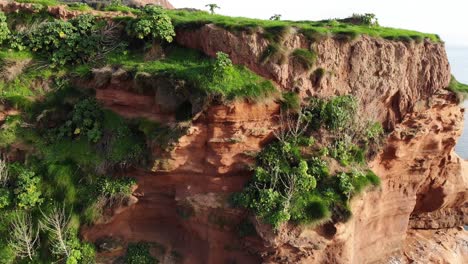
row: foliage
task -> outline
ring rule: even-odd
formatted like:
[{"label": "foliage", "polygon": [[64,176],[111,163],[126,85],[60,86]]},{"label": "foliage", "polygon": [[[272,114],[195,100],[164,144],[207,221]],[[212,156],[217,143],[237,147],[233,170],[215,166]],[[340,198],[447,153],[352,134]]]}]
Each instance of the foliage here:
[{"label": "foliage", "polygon": [[92,10],[92,8],[85,3],[74,2],[72,3],[67,4],[68,8],[68,9],[73,10],[79,11],[83,12]]},{"label": "foliage", "polygon": [[11,203],[11,194],[9,190],[5,188],[0,187],[0,210],[5,208],[9,206]]},{"label": "foliage", "polygon": [[457,94],[457,98],[460,103],[462,101],[467,97],[468,93],[468,85],[458,82],[454,76],[452,75],[449,85],[447,89]]},{"label": "foliage", "polygon": [[41,189],[41,178],[33,171],[19,164],[11,164],[11,170],[12,174],[16,181],[14,192],[17,206],[22,209],[30,209],[40,205],[43,201]]},{"label": "foliage", "polygon": [[293,27],[298,29],[298,31],[314,39],[345,32],[353,32],[358,35],[368,35],[374,37],[378,37],[390,39],[399,40],[398,38],[404,36],[408,37],[413,36],[420,36],[425,39],[429,39],[435,42],[440,42],[440,38],[434,34],[427,34],[409,30],[398,29],[383,27],[369,27],[368,25],[343,22],[336,21],[336,25],[330,25],[330,20],[318,21],[307,21],[265,20],[237,17],[231,17],[219,15],[214,15],[201,11],[169,10],[168,13],[172,19],[173,23],[176,27],[187,28],[201,27],[206,24],[214,24],[231,31],[242,31],[255,32],[260,28],[266,31],[272,28],[279,27]]},{"label": "foliage", "polygon": [[317,182],[315,177],[312,173],[315,168],[310,168],[308,163],[301,154],[300,147],[295,140],[291,140],[285,143],[279,142],[268,145],[257,157],[257,166],[254,171],[254,175],[251,182],[247,185],[243,192],[233,198],[235,203],[251,210],[266,222],[271,224],[277,228],[281,224],[291,219],[299,220],[303,218],[298,213],[311,204],[302,200],[300,196],[315,189]]},{"label": "foliage", "polygon": [[314,65],[316,61],[317,57],[317,56],[315,53],[315,52],[305,49],[295,49],[292,54],[291,54],[294,59],[298,60],[298,62],[302,64],[305,69],[311,69]]},{"label": "foliage", "polygon": [[126,254],[124,260],[125,258],[125,263],[130,264],[155,264],[159,262],[153,257],[151,255],[149,251],[149,245],[146,243],[140,242],[138,243],[130,243],[128,246]]},{"label": "foliage", "polygon": [[163,40],[168,42],[172,42],[175,35],[174,27],[173,26],[170,17],[168,16],[163,8],[157,5],[146,5],[136,19],[129,24],[127,30],[129,34],[134,36],[140,39],[144,39],[145,37],[149,37],[153,39]]},{"label": "foliage", "polygon": [[212,16],[213,15],[215,14],[215,9],[220,9],[220,8],[217,4],[213,4],[213,3],[211,4],[207,4],[206,7],[208,7]]},{"label": "foliage", "polygon": [[268,19],[271,20],[277,21],[281,20],[282,15],[280,14],[275,14]]},{"label": "foliage", "polygon": [[334,97],[329,100],[325,100],[318,98],[312,98],[306,110],[311,116],[315,123],[314,126],[316,128],[323,124],[327,128],[333,131],[342,131],[347,128],[349,128],[353,121],[357,112],[357,103],[354,97],[347,95],[343,96],[338,96]]},{"label": "foliage", "polygon": [[17,2],[22,3],[29,3],[38,4],[42,5],[46,7],[51,6],[56,6],[60,4],[61,3],[57,0],[16,0]]},{"label": "foliage", "polygon": [[221,81],[226,78],[230,78],[231,77],[234,70],[232,62],[229,57],[229,55],[223,52],[217,52],[217,57],[213,64],[213,80],[216,81]]},{"label": "foliage", "polygon": [[132,194],[132,188],[136,183],[135,179],[129,178],[124,178],[110,179],[107,177],[102,177],[98,184],[98,191],[100,195],[105,197],[109,201],[117,201],[126,198]]},{"label": "foliage", "polygon": [[6,40],[7,40],[9,36],[11,33],[8,27],[8,25],[6,21],[6,17],[4,13],[0,11],[0,45]]},{"label": "foliage", "polygon": [[96,100],[90,99],[86,99],[76,104],[71,114],[71,118],[64,123],[58,130],[58,137],[60,138],[77,136],[84,135],[88,138],[89,141],[95,143],[101,138],[102,134],[102,124],[103,114],[102,110],[98,104]]},{"label": "foliage", "polygon": [[255,100],[261,99],[276,93],[277,91],[271,82],[255,74],[243,66],[237,65],[233,65],[229,75],[221,79],[217,78],[213,79],[211,74],[213,67],[215,60],[210,59],[196,51],[182,48],[175,48],[168,51],[165,59],[153,61],[146,61],[140,56],[133,54],[115,54],[109,57],[108,62],[113,65],[121,65],[124,69],[131,70],[138,72],[145,72],[157,76],[166,77],[172,80],[184,80],[192,94],[199,94],[211,97],[219,97],[229,100],[244,98]]},{"label": "foliage", "polygon": [[362,164],[365,162],[365,155],[363,150],[358,146],[352,143],[350,138],[345,136],[344,138],[335,140],[329,149],[330,156],[338,160],[342,165],[347,166],[354,162]]},{"label": "foliage", "polygon": [[286,110],[299,111],[301,106],[301,100],[298,94],[293,92],[287,92],[282,94],[281,106],[283,110]]},{"label": "foliage", "polygon": [[68,63],[73,63],[86,62],[96,55],[99,45],[100,36],[96,33],[97,25],[96,19],[91,15],[82,15],[67,21],[59,20],[47,21],[40,24],[24,36],[23,43],[33,51],[41,54],[50,59],[52,65],[57,66],[64,65]]},{"label": "foliage", "polygon": [[353,14],[351,18],[349,18],[349,20],[356,21],[360,24],[371,27],[378,27],[379,25],[378,20],[375,14],[370,13],[366,13],[364,14]]}]

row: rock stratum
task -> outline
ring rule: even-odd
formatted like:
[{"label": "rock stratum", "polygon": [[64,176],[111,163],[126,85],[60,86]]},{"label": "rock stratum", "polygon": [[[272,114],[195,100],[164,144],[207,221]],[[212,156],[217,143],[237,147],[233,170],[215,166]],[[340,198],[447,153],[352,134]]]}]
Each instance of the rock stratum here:
[{"label": "rock stratum", "polygon": [[[278,125],[280,106],[273,98],[260,101],[239,100],[226,104],[194,105],[196,116],[170,150],[162,153],[160,146],[151,146],[152,169],[133,168],[128,174],[137,179],[138,184],[128,205],[114,210],[94,225],[83,228],[82,237],[97,244],[100,250],[97,263],[116,263],[129,242],[147,241],[153,244],[151,253],[163,263],[357,263],[468,263],[468,234],[462,227],[468,224],[468,163],[456,155],[454,147],[462,131],[464,110],[459,106],[457,96],[446,89],[450,81],[450,69],[444,45],[427,40],[420,42],[404,42],[364,36],[348,41],[330,37],[313,42],[297,32],[291,31],[284,38],[282,45],[286,52],[313,46],[318,56],[313,69],[307,69],[291,56],[284,62],[259,62],[269,43],[261,33],[243,32],[234,33],[210,23],[193,29],[178,29],[175,41],[182,46],[199,50],[213,58],[219,50],[227,53],[235,64],[244,65],[259,75],[271,80],[282,90],[298,92],[302,98],[351,94],[357,98],[364,112],[383,123],[388,133],[382,148],[370,163],[370,168],[382,179],[380,188],[367,190],[351,200],[352,218],[344,223],[325,223],[318,226],[302,226],[284,225],[276,232],[243,210],[231,207],[228,201],[231,194],[240,191],[251,176],[249,168],[254,162],[252,155],[274,139],[273,131]],[[168,90],[174,84],[150,77],[144,82],[135,82],[124,69],[106,67],[93,70],[91,80],[77,80],[80,86],[94,89],[96,98],[105,107],[127,118],[143,118],[172,125],[175,119],[174,106],[179,103]],[[257,236],[239,237],[237,227],[247,216],[254,222]],[[0,2],[0,8],[9,12],[31,8],[30,4]],[[49,7],[47,11],[61,18],[75,17],[78,13]],[[152,93],[136,93],[142,84],[154,88]],[[321,77],[313,73],[322,68]],[[8,116],[9,109],[2,112],[2,116]]]},{"label": "rock stratum", "polygon": [[[259,238],[238,239],[235,226],[246,213],[229,207],[225,199],[230,193],[240,190],[249,177],[246,167],[253,162],[248,153],[256,151],[272,139],[272,130],[276,125],[273,117],[279,113],[279,107],[275,101],[253,102],[237,102],[227,105],[211,106],[199,116],[167,157],[155,161],[154,172],[134,171],[140,185],[136,191],[139,202],[112,217],[108,222],[91,227],[84,232],[85,238],[95,241],[108,236],[124,241],[150,241],[163,244],[182,253],[186,263],[464,263],[468,260],[468,237],[461,227],[467,222],[468,180],[467,163],[454,153],[454,146],[462,131],[464,110],[459,106],[455,95],[445,90],[450,80],[450,68],[443,44],[426,41],[419,43],[404,43],[363,36],[349,43],[331,38],[312,43],[299,34],[292,33],[283,41],[286,49],[306,48],[313,44],[318,52],[317,68],[324,68],[327,73],[319,81],[293,59],[281,64],[270,62],[263,64],[257,62],[268,43],[260,34],[244,33],[233,33],[213,25],[206,25],[196,30],[178,30],[176,40],[180,45],[200,50],[213,57],[218,50],[229,54],[234,63],[245,65],[256,73],[273,80],[282,90],[298,90],[303,97],[314,95],[352,94],[358,98],[366,111],[384,123],[389,133],[383,148],[371,163],[371,169],[382,178],[381,189],[371,190],[352,200],[353,217],[348,223],[330,224],[312,228],[285,226],[276,233],[257,221],[256,227]],[[97,89],[97,97],[107,107],[125,116],[145,116],[154,120],[170,120],[170,116],[160,110],[165,105],[157,97],[137,95],[119,88],[118,74],[111,74],[109,83]],[[159,259],[170,264],[173,257],[168,252]],[[110,260],[115,252],[103,254],[103,259]],[[179,216],[188,210],[192,216],[187,219]]]}]

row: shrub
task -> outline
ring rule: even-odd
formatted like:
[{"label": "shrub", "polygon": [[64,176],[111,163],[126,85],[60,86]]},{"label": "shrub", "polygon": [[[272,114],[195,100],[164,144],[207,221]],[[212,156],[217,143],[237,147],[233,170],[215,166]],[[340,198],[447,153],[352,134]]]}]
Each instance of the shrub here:
[{"label": "shrub", "polygon": [[217,57],[213,64],[212,71],[212,75],[215,82],[224,80],[231,77],[234,70],[232,62],[229,57],[229,55],[223,52],[217,52]]},{"label": "shrub", "polygon": [[[264,149],[260,153],[257,158],[257,166],[254,171],[254,175],[250,184],[245,188],[243,192],[233,197],[234,203],[252,210],[259,217],[276,228],[281,224],[287,221],[291,218],[299,218],[292,213],[299,211],[291,211],[297,204],[301,195],[315,189],[317,183],[315,177],[309,173],[311,171],[306,160],[302,156],[299,149],[298,141],[289,141],[284,143],[280,142],[270,144]],[[304,202],[302,206],[308,206]]]},{"label": "shrub", "polygon": [[11,194],[9,190],[5,188],[1,188],[0,186],[0,209],[3,209],[7,207],[11,204]]},{"label": "shrub", "polygon": [[128,246],[126,254],[124,258],[126,264],[154,264],[158,263],[156,259],[152,257],[149,251],[149,244],[141,242],[137,243],[130,243]]},{"label": "shrub", "polygon": [[298,94],[293,92],[287,92],[282,94],[281,106],[283,110],[289,110],[287,109],[294,111],[299,111],[301,106],[301,100]]},{"label": "shrub", "polygon": [[4,13],[0,11],[0,45],[6,40],[10,37],[9,36],[11,33],[8,27],[8,25],[6,21],[6,17]]},{"label": "shrub", "polygon": [[154,40],[163,40],[168,42],[172,42],[175,35],[175,31],[170,18],[162,7],[155,5],[146,5],[142,10],[141,14],[139,14],[137,18],[129,24],[127,30],[129,34],[141,39],[148,37],[152,38]]},{"label": "shrub", "polygon": [[22,209],[29,209],[33,208],[38,205],[40,205],[43,201],[41,189],[41,177],[37,176],[35,172],[22,166],[18,164],[13,164],[11,167],[16,180],[16,185],[14,191],[17,206]]},{"label": "shrub", "polygon": [[59,128],[58,133],[59,138],[86,135],[89,141],[95,143],[101,138],[102,134],[102,127],[103,112],[96,100],[92,99],[84,99],[75,105],[73,110],[71,114],[71,119],[65,122],[65,124]]},{"label": "shrub", "polygon": [[357,110],[357,103],[354,97],[347,95],[343,96],[337,96],[330,99],[326,104],[322,110],[321,114],[320,114],[326,127],[331,130],[338,131],[342,131],[350,126],[355,117]]},{"label": "shrub", "polygon": [[119,203],[128,198],[132,193],[132,188],[136,183],[135,179],[129,178],[119,178],[113,179],[106,177],[101,177],[98,184],[98,191],[99,195],[107,199],[108,203],[111,205],[115,203],[115,202]]},{"label": "shrub", "polygon": [[305,49],[295,49],[291,55],[295,59],[300,63],[301,63],[304,68],[308,70],[313,67],[317,59],[317,56],[315,52]]},{"label": "shrub", "polygon": [[86,62],[96,54],[99,44],[99,38],[101,37],[92,31],[96,26],[96,21],[93,15],[82,15],[68,21],[56,20],[42,23],[35,29],[30,32],[26,37],[27,46],[33,51],[41,53],[50,59],[53,66],[58,66],[70,63]]}]

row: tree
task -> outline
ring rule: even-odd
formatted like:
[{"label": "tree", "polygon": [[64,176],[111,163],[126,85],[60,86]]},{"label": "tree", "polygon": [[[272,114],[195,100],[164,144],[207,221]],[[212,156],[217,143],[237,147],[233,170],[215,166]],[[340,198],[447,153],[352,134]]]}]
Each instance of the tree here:
[{"label": "tree", "polygon": [[281,20],[282,15],[280,14],[273,14],[275,15],[271,16],[269,20],[273,20],[277,21]]},{"label": "tree", "polygon": [[216,4],[207,4],[206,7],[208,7],[211,13],[211,14],[215,14],[215,9],[220,9],[220,7]]},{"label": "tree", "polygon": [[51,241],[52,253],[58,256],[66,256],[67,260],[71,255],[72,249],[69,244],[70,237],[71,233],[69,229],[69,225],[71,217],[66,212],[65,207],[61,207],[55,206],[50,214],[47,214],[41,211],[43,218],[40,222],[41,228],[45,230],[50,233]]},{"label": "tree", "polygon": [[27,213],[16,212],[12,222],[12,226],[11,235],[9,243],[12,248],[18,257],[24,258],[26,257],[32,260],[35,255],[38,244],[39,238],[39,229],[34,227],[33,225],[31,216]]}]

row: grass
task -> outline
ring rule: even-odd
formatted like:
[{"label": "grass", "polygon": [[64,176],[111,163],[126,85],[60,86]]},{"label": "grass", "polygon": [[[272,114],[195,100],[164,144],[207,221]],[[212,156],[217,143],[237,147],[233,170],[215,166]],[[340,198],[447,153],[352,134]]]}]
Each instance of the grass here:
[{"label": "grass", "polygon": [[126,14],[131,13],[136,14],[140,13],[140,10],[125,5],[119,4],[113,4],[106,6],[104,9],[104,11],[110,11],[121,12]]},{"label": "grass", "polygon": [[454,76],[452,74],[451,80],[449,84],[449,85],[448,89],[454,92],[463,93],[468,94],[468,85],[458,82]]},{"label": "grass", "polygon": [[75,2],[67,4],[67,9],[75,11],[79,11],[84,12],[93,10],[92,8],[85,3],[80,3]]},{"label": "grass", "polygon": [[296,49],[292,52],[291,56],[296,59],[298,60],[298,62],[302,64],[305,69],[311,69],[314,65],[317,59],[317,56],[315,52],[305,49]]},{"label": "grass", "polygon": [[40,4],[47,7],[50,6],[56,6],[62,4],[60,1],[54,0],[15,0],[16,2],[23,3],[27,3]]},{"label": "grass", "polygon": [[210,75],[214,60],[207,57],[198,52],[192,50],[175,47],[170,50],[165,59],[154,61],[144,61],[142,54],[114,54],[109,57],[107,62],[112,65],[119,65],[128,70],[136,72],[144,72],[158,76],[165,76],[174,79],[186,80],[193,88],[208,96],[220,96],[224,99],[231,100],[245,98],[255,100],[267,97],[273,94],[277,91],[271,82],[262,78],[243,66],[235,65],[232,71],[224,78],[214,80]]},{"label": "grass", "polygon": [[468,85],[458,82],[454,76],[452,75],[449,85],[447,88],[449,90],[455,93],[458,101],[459,103],[463,101],[467,98],[468,98]]},{"label": "grass", "polygon": [[266,32],[266,35],[272,35],[267,32],[276,31],[284,31],[289,27],[297,28],[303,34],[311,39],[315,39],[329,35],[347,36],[351,38],[361,35],[368,35],[374,37],[379,37],[387,39],[398,40],[407,36],[410,40],[417,38],[426,38],[436,42],[441,42],[439,36],[432,34],[428,34],[415,31],[385,27],[371,27],[364,25],[358,25],[334,21],[306,21],[278,21],[264,20],[240,17],[233,17],[218,15],[212,15],[203,11],[197,11],[193,12],[181,10],[167,10],[175,26],[181,28],[197,28],[210,23],[232,31],[256,31],[261,28]]}]

